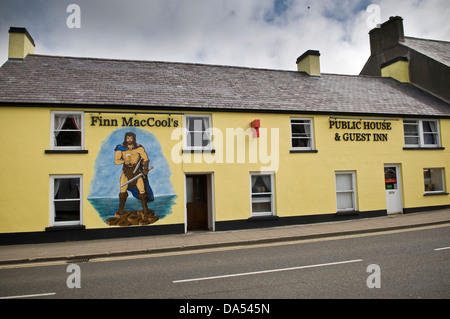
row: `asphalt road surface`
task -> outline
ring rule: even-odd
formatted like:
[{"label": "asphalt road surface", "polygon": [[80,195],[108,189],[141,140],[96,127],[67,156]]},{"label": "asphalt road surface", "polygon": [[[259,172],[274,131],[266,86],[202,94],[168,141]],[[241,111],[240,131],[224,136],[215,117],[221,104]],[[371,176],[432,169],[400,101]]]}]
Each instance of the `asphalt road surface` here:
[{"label": "asphalt road surface", "polygon": [[[62,262],[0,267],[0,298],[64,298],[133,298],[156,299],[163,298],[207,300],[213,298],[230,300],[230,305],[220,311],[232,311],[233,303],[243,299],[261,300],[257,311],[269,310],[263,307],[268,299],[291,298],[299,299],[312,298],[429,298],[450,299],[450,226],[440,226],[367,235],[357,235],[335,238],[218,249],[105,259],[94,259],[74,265]],[[245,304],[241,310],[256,310],[256,306]],[[191,308],[195,311],[210,311],[206,308]]]}]

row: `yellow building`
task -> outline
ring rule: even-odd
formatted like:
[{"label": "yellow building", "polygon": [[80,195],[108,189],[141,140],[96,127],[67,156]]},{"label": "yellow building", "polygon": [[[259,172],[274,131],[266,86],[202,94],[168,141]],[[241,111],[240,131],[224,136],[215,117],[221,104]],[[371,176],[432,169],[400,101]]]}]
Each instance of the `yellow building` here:
[{"label": "yellow building", "polygon": [[320,52],[309,50],[297,60],[298,71],[287,71],[195,64],[46,56],[33,53],[34,41],[24,28],[10,28],[10,58],[0,69],[0,134],[6,146],[0,156],[2,184],[0,188],[0,231],[2,240],[37,240],[96,238],[167,233],[183,233],[193,229],[223,230],[274,226],[369,217],[450,207],[448,184],[450,177],[450,104],[413,85],[388,77],[320,74]]}]

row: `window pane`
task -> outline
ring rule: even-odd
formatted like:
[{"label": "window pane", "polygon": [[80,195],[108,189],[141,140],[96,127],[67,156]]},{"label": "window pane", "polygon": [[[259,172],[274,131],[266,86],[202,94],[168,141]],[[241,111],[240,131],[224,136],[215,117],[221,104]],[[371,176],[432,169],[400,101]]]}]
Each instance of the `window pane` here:
[{"label": "window pane", "polygon": [[257,176],[252,176],[252,193],[270,193],[271,191],[271,186],[270,175],[259,175]]},{"label": "window pane", "polygon": [[252,212],[254,213],[267,212],[271,212],[271,203],[269,202],[265,202],[261,203],[252,203]]},{"label": "window pane", "polygon": [[425,133],[423,134],[424,140],[424,144],[429,145],[436,145],[437,143],[437,138],[436,134],[432,133],[428,134],[429,133]]},{"label": "window pane", "polygon": [[405,136],[405,144],[407,144],[418,145],[419,143],[419,138],[417,137],[409,137]]},{"label": "window pane", "polygon": [[337,209],[340,210],[349,209],[353,209],[353,193],[351,192],[348,192],[344,193],[337,193]]},{"label": "window pane", "polygon": [[56,146],[81,146],[81,138],[82,136],[81,131],[57,131],[56,130],[55,135]]},{"label": "window pane", "polygon": [[79,200],[77,201],[58,201],[54,203],[55,209],[55,222],[75,221],[79,221],[80,219],[80,202]]},{"label": "window pane", "polygon": [[425,191],[444,191],[443,178],[443,169],[441,168],[434,168],[430,169],[425,169],[423,170],[424,176],[424,183]]},{"label": "window pane", "polygon": [[432,132],[436,133],[437,131],[437,123],[434,121],[423,121],[423,132],[427,133]]},{"label": "window pane", "polygon": [[309,123],[300,124],[292,123],[292,132],[293,136],[310,136],[310,127]]},{"label": "window pane", "polygon": [[208,127],[209,129],[209,119],[205,117],[188,117],[187,120],[187,129],[192,132],[193,131],[205,131]]},{"label": "window pane", "polygon": [[404,123],[404,133],[408,135],[418,135],[418,125],[416,124],[412,124]]},{"label": "window pane", "polygon": [[187,177],[186,180],[186,188],[187,198],[187,202],[190,203],[194,202],[194,197],[193,188],[194,186],[193,181],[194,181],[192,177]]},{"label": "window pane", "polygon": [[436,145],[437,143],[437,122],[435,121],[422,121],[423,134],[424,144],[427,145]]},{"label": "window pane", "polygon": [[292,140],[292,147],[307,147],[309,148],[311,144],[311,139],[307,138],[297,138],[293,137]]},{"label": "window pane", "polygon": [[393,189],[397,189],[398,187],[397,180],[397,176],[396,167],[386,167],[384,168],[385,176],[385,189],[388,190]]},{"label": "window pane", "polygon": [[404,120],[404,134],[405,144],[412,145],[419,145],[419,130],[418,123],[415,121],[410,121]]},{"label": "window pane", "polygon": [[55,179],[54,182],[54,189],[55,199],[80,199],[80,179],[78,178],[63,178],[59,179]]},{"label": "window pane", "polygon": [[336,190],[338,191],[353,190],[352,174],[336,174]]},{"label": "window pane", "polygon": [[59,127],[59,126],[54,129],[61,130],[78,130],[80,129],[81,115],[76,114],[70,115],[57,115],[59,114],[55,115],[57,125],[58,124],[63,126]]},{"label": "window pane", "polygon": [[79,114],[55,114],[55,130],[80,130],[81,128],[81,115]]},{"label": "window pane", "polygon": [[200,177],[196,177],[198,178],[195,178],[196,182],[196,201],[199,202],[205,202],[207,201],[205,189],[205,182],[206,182],[205,178]]},{"label": "window pane", "polygon": [[210,142],[209,135],[210,134],[206,133],[199,132],[197,133],[188,133],[187,138],[187,145],[191,147],[204,147],[208,146]]}]

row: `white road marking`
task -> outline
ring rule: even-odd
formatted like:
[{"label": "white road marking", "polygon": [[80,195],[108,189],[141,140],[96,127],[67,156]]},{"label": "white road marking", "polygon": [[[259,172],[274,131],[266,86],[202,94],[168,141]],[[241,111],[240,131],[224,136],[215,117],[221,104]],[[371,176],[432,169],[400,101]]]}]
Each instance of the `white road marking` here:
[{"label": "white road marking", "polygon": [[233,277],[244,276],[260,274],[276,272],[288,271],[302,269],[319,267],[336,265],[343,264],[353,263],[362,261],[362,259],[356,259],[354,260],[343,261],[337,262],[325,263],[321,264],[309,265],[293,267],[267,270],[251,272],[223,275],[207,277],[195,278],[190,279],[176,280],[172,283],[182,283],[187,282],[207,280]]},{"label": "white road marking", "polygon": [[49,293],[35,294],[24,295],[12,296],[0,297],[0,299],[13,299],[24,298],[39,297],[55,295],[56,294],[54,291],[53,293]]},{"label": "white road marking", "polygon": [[435,248],[434,250],[436,251],[450,249],[450,247],[443,247],[439,248]]}]

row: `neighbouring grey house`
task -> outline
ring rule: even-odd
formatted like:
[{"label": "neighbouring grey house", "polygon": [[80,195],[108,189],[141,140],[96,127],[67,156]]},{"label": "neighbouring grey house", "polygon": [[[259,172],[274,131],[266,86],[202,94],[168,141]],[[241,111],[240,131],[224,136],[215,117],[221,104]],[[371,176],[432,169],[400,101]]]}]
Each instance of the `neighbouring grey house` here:
[{"label": "neighbouring grey house", "polygon": [[373,29],[369,32],[370,38],[371,55],[359,75],[366,75],[381,76],[381,68],[397,60],[401,59],[408,62],[409,70],[409,82],[430,93],[448,101],[450,100],[450,42],[410,37],[404,35],[403,18],[396,16],[383,23],[380,27]]}]

